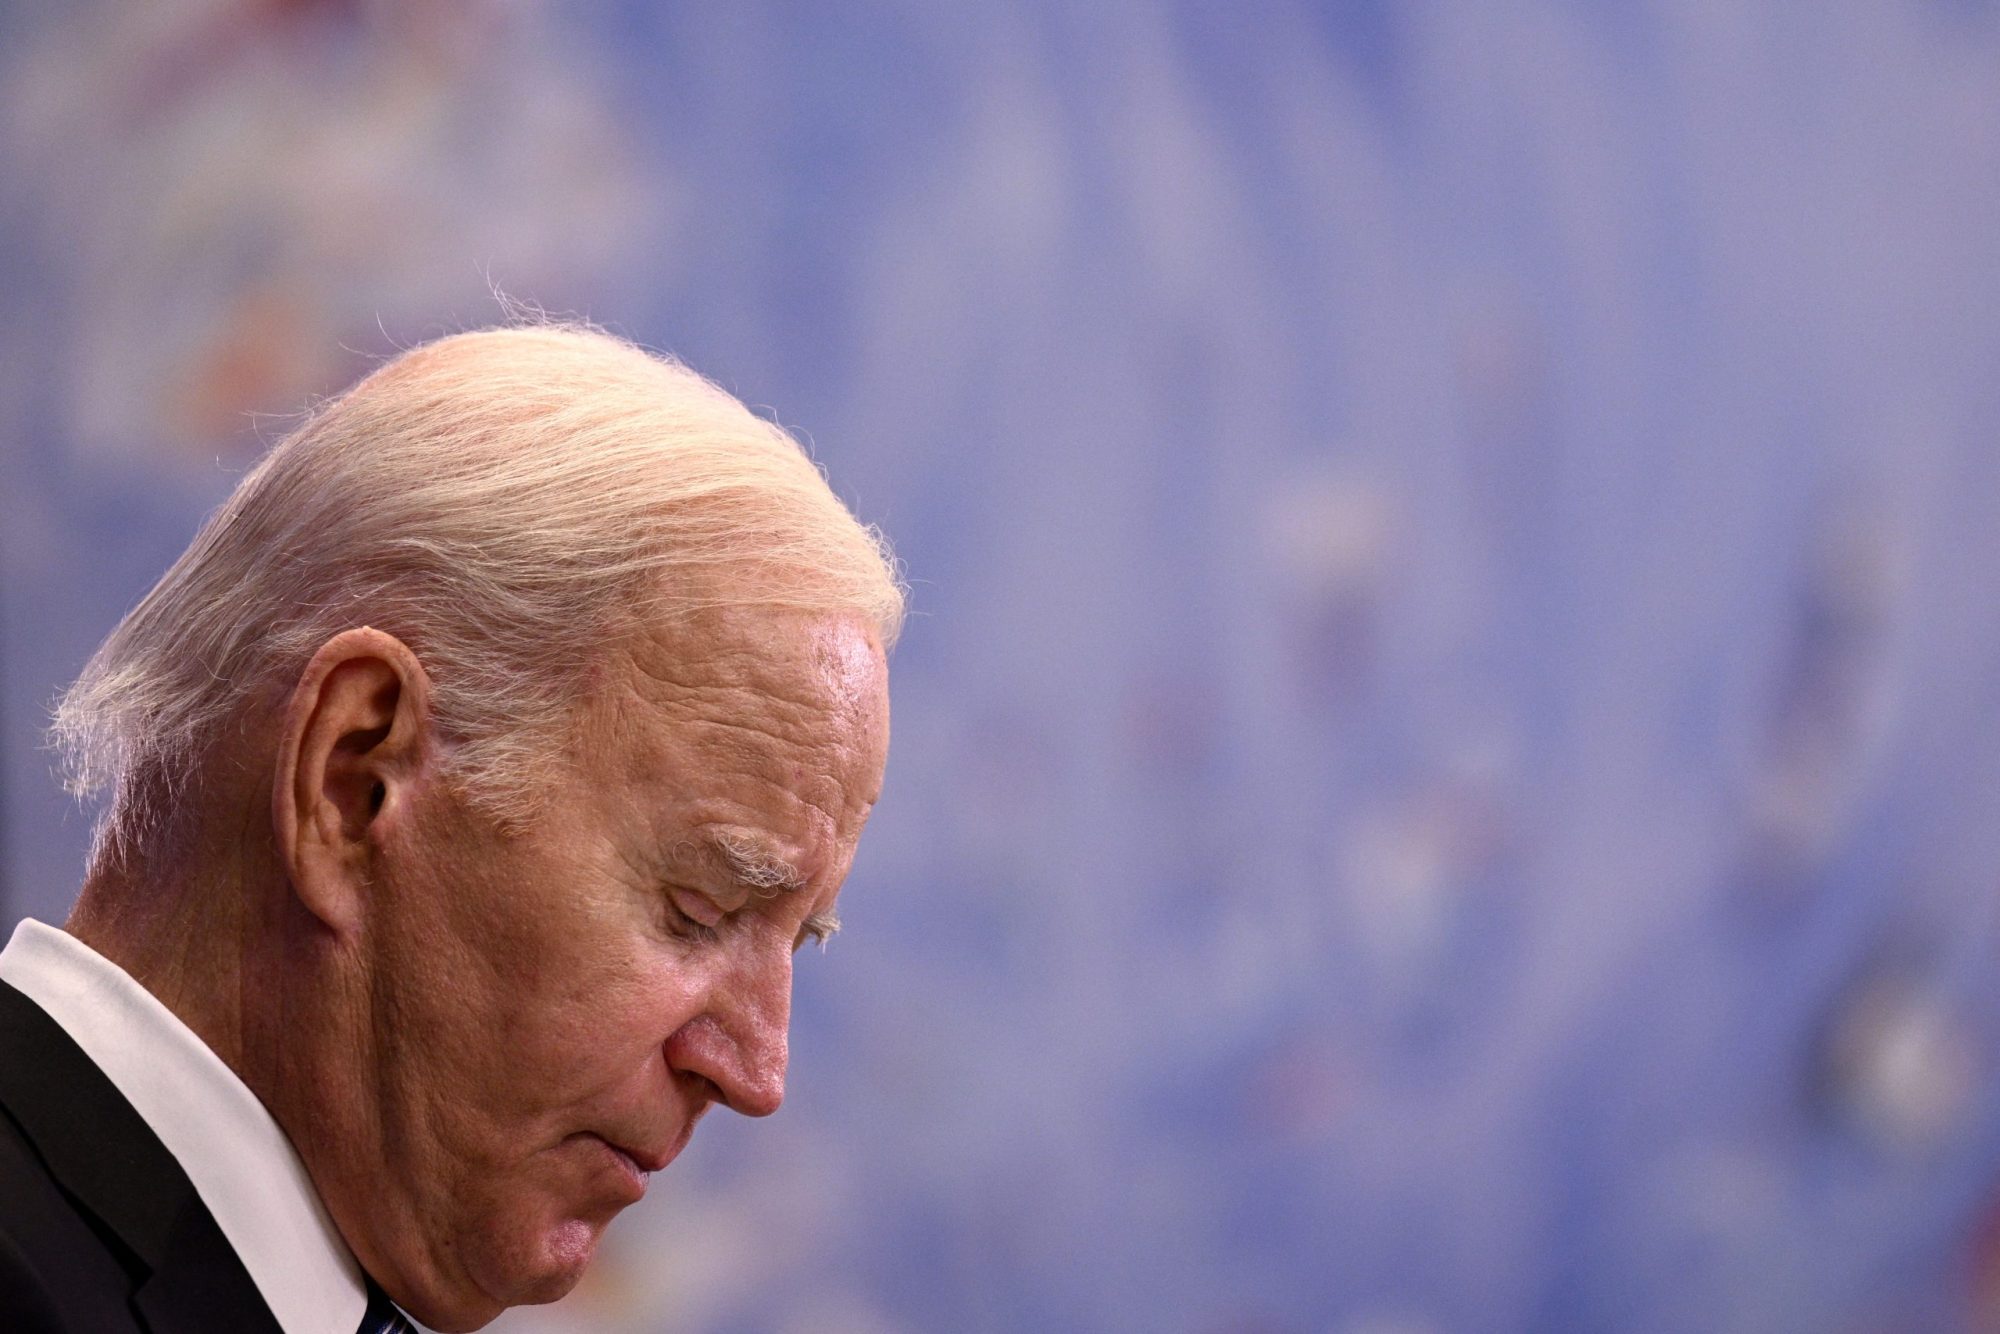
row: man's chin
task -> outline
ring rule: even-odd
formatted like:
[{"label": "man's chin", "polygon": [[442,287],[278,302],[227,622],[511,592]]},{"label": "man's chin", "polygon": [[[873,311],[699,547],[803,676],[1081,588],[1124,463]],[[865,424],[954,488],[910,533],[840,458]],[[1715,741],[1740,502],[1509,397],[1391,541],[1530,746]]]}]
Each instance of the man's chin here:
[{"label": "man's chin", "polygon": [[568,1294],[581,1280],[593,1257],[603,1226],[580,1220],[570,1220],[552,1231],[545,1252],[545,1270],[517,1300],[519,1304],[540,1304],[555,1301]]},{"label": "man's chin", "polygon": [[565,1296],[580,1283],[608,1223],[624,1206],[606,1201],[579,1215],[573,1203],[559,1204],[546,1196],[525,1201],[519,1198],[484,1201],[486,1208],[463,1211],[451,1235],[463,1239],[454,1247],[456,1263],[433,1271],[434,1277],[456,1279],[429,1293],[412,1295],[425,1306],[404,1303],[411,1314],[433,1329],[453,1332],[480,1328],[511,1306],[551,1303]]},{"label": "man's chin", "polygon": [[594,1254],[604,1224],[580,1219],[567,1219],[548,1228],[519,1256],[489,1254],[486,1258],[493,1272],[481,1276],[489,1281],[482,1285],[502,1307],[550,1303],[567,1295],[580,1281]]}]

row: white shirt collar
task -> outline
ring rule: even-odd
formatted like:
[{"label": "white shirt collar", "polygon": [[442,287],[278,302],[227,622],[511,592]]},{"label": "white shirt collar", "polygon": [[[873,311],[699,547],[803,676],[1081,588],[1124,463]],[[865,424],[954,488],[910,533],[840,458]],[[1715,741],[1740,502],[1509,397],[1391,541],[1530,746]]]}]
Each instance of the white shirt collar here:
[{"label": "white shirt collar", "polygon": [[286,1334],[354,1334],[367,1306],[361,1271],[334,1227],[289,1139],[255,1094],[184,1023],[126,972],[67,933],[28,918],[20,923],[0,957],[0,978],[31,998],[55,1020],[115,1085],[179,1162]]}]

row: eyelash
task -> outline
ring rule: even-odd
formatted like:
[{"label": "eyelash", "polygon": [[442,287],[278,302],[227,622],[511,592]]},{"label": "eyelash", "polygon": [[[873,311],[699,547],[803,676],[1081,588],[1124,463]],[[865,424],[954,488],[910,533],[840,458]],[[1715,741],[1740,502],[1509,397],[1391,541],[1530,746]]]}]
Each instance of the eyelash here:
[{"label": "eyelash", "polygon": [[[670,896],[662,900],[669,931],[678,937],[702,944],[712,944],[719,940],[721,934],[718,928],[700,922],[690,917],[675,904]],[[825,951],[832,933],[807,929],[794,944],[792,952],[796,954],[807,944],[815,945],[821,952]]]},{"label": "eyelash", "polygon": [[692,919],[669,899],[665,905],[668,917],[668,928],[677,936],[703,944],[713,943],[719,939],[719,932],[716,928]]}]

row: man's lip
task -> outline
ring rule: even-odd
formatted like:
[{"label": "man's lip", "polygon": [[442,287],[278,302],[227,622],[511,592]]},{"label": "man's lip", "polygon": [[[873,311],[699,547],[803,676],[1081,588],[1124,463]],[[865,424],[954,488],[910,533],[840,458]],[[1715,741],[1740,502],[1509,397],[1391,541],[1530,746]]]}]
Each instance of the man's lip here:
[{"label": "man's lip", "polygon": [[601,1135],[595,1136],[616,1152],[631,1162],[635,1168],[647,1175],[663,1170],[672,1163],[686,1145],[693,1128],[691,1119],[665,1148],[642,1148]]},{"label": "man's lip", "polygon": [[625,1159],[641,1174],[648,1175],[663,1170],[675,1160],[687,1144],[705,1106],[685,1119],[672,1140],[663,1148],[644,1148],[594,1132],[584,1132],[597,1139]]},{"label": "man's lip", "polygon": [[649,1174],[662,1170],[670,1164],[676,1153],[672,1150],[661,1152],[648,1152],[614,1141],[604,1140],[613,1150],[629,1160],[640,1171]]}]

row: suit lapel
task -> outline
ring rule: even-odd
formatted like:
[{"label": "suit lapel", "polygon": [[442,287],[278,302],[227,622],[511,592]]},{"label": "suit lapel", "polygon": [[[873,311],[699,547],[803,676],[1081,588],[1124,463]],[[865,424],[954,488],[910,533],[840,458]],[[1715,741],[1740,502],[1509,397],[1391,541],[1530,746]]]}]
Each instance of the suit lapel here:
[{"label": "suit lapel", "polygon": [[0,982],[0,1102],[32,1142],[56,1181],[124,1246],[126,1265],[136,1273],[136,1302],[155,1334],[227,1329],[278,1334],[279,1328],[254,1284],[176,1160],[106,1076],[46,1012],[14,988]]},{"label": "suit lapel", "polygon": [[[190,1186],[186,1204],[165,1237],[160,1263],[135,1292],[134,1302],[154,1334],[205,1334],[222,1328],[278,1334],[279,1326],[205,1207]],[[225,1324],[219,1314],[230,1313]]]}]

